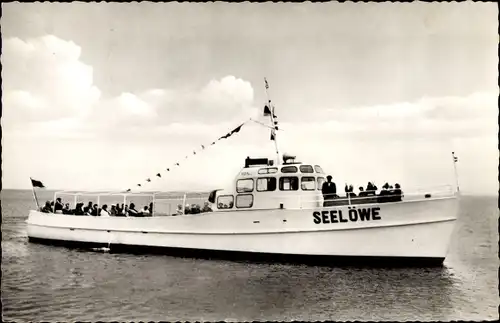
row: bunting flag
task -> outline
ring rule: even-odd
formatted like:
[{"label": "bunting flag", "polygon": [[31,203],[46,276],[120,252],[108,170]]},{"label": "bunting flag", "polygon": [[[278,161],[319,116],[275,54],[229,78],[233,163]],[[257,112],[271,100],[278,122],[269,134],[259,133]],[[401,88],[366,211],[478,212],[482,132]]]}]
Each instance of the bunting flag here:
[{"label": "bunting flag", "polygon": [[264,78],[265,82],[265,88],[268,89],[269,89],[269,85],[268,82],[266,78]]},{"label": "bunting flag", "polygon": [[137,186],[141,187],[141,184],[137,184]]},{"label": "bunting flag", "polygon": [[454,162],[458,162],[458,157],[454,157]]},{"label": "bunting flag", "polygon": [[203,145],[201,145],[202,149],[205,149],[205,146]]},{"label": "bunting flag", "polygon": [[271,129],[271,133],[270,140],[275,140],[275,129]]},{"label": "bunting flag", "polygon": [[168,168],[165,170],[170,171],[170,169]]},{"label": "bunting flag", "polygon": [[131,190],[132,189],[127,189],[126,192],[130,192]]},{"label": "bunting flag", "polygon": [[271,112],[268,106],[266,104],[264,108],[263,116],[270,116],[271,114]]},{"label": "bunting flag", "polygon": [[149,178],[145,181],[150,182],[151,182],[151,179]]},{"label": "bunting flag", "polygon": [[214,145],[215,143],[216,142],[212,142],[211,145]]},{"label": "bunting flag", "polygon": [[159,173],[157,173],[156,176],[160,178],[161,178],[161,174]]},{"label": "bunting flag", "polygon": [[193,151],[193,155],[196,155],[196,151]]},{"label": "bunting flag", "polygon": [[174,164],[177,166],[180,166],[179,163]]}]

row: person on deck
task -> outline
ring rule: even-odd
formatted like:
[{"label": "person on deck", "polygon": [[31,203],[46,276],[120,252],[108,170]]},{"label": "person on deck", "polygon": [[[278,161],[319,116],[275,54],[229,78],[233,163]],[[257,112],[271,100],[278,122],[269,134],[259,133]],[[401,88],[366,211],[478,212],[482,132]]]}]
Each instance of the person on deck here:
[{"label": "person on deck", "polygon": [[129,209],[128,205],[125,205],[122,212],[122,215],[128,217],[129,215]]},{"label": "person on deck", "polygon": [[82,216],[80,215],[85,215],[85,213],[83,209],[83,205],[85,204],[81,203],[77,203],[76,207],[73,213],[75,215]]},{"label": "person on deck", "polygon": [[41,212],[46,213],[52,213],[52,209],[51,206],[50,201],[46,201],[45,206],[41,208]]},{"label": "person on deck", "polygon": [[88,215],[91,215],[92,211],[92,202],[89,202],[87,206],[84,208],[84,212]]},{"label": "person on deck", "polygon": [[153,213],[153,202],[150,202],[149,207],[149,211],[152,217]]},{"label": "person on deck", "polygon": [[94,203],[91,213],[92,216],[98,216],[100,211],[99,212],[98,206],[99,205],[95,204]]},{"label": "person on deck", "polygon": [[324,199],[324,205],[322,206],[328,206],[332,204],[331,201],[337,197],[336,192],[336,184],[332,181],[332,177],[333,176],[329,175],[327,176],[327,180],[322,186],[322,192]]},{"label": "person on deck", "polygon": [[394,196],[394,201],[402,201],[403,193],[400,187],[400,184],[396,183],[395,186],[395,188],[393,192]]},{"label": "person on deck", "polygon": [[183,211],[182,206],[181,204],[178,204],[176,212],[175,216],[176,215],[183,215]]},{"label": "person on deck", "polygon": [[57,213],[64,213],[62,212],[64,207],[64,206],[62,202],[61,198],[57,198],[56,201],[54,208],[56,214]]},{"label": "person on deck", "polygon": [[139,212],[135,209],[135,204],[133,203],[131,203],[129,208],[128,209],[128,215],[134,217],[140,216]]},{"label": "person on deck", "polygon": [[117,210],[115,205],[113,205],[115,204],[111,205],[110,214],[112,216],[116,216],[117,214]]},{"label": "person on deck", "polygon": [[100,209],[100,214],[98,214],[102,217],[109,217],[110,215],[110,214],[107,209],[108,206],[105,203],[102,207],[101,211]]},{"label": "person on deck", "polygon": [[149,211],[148,206],[144,206],[144,207],[141,213],[142,213],[143,216],[150,216],[150,212]]},{"label": "person on deck", "polygon": [[209,202],[205,202],[204,205],[204,206],[201,211],[202,212],[212,212],[212,209],[210,207]]},{"label": "person on deck", "polygon": [[69,203],[66,203],[63,209],[62,208],[62,213],[65,214],[72,214]]}]

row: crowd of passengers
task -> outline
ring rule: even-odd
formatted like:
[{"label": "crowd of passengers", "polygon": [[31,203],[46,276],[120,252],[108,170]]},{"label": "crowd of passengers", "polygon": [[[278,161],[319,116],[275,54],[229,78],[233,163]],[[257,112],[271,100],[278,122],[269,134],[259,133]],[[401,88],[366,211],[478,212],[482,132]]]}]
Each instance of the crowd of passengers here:
[{"label": "crowd of passengers", "polygon": [[332,180],[332,176],[329,175],[326,182],[323,183],[322,192],[324,199],[324,206],[331,205],[334,200],[343,199],[354,199],[359,200],[360,203],[367,202],[376,202],[380,203],[389,202],[395,202],[402,201],[403,195],[400,184],[396,183],[394,187],[388,183],[385,183],[379,193],[377,194],[378,189],[376,185],[370,182],[367,185],[365,190],[362,186],[358,188],[358,194],[354,193],[354,189],[353,185],[347,185],[346,183],[344,190],[346,194],[344,198],[337,195],[336,184]]},{"label": "crowd of passengers", "polygon": [[[100,216],[107,217],[111,216],[122,217],[148,217],[153,215],[153,203],[145,206],[138,211],[134,203],[130,203],[130,205],[123,204],[111,204],[109,208],[107,204],[105,204],[100,207],[96,204],[90,201],[84,208],[84,203],[77,203],[74,209],[70,208],[70,203],[63,203],[61,198],[57,198],[56,201],[47,201],[44,206],[40,208],[40,211],[44,213],[54,213],[83,216]],[[182,210],[182,206],[180,205],[175,215],[186,214],[194,214],[212,211],[207,201],[202,209],[198,204],[186,205],[184,212]]]}]

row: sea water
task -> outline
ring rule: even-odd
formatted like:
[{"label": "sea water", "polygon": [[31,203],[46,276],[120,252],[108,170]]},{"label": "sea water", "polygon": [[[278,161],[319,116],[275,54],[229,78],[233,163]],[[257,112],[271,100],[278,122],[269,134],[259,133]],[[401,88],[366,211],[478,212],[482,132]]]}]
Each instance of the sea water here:
[{"label": "sea water", "polygon": [[[448,256],[442,268],[410,268],[322,267],[299,265],[265,264],[182,258],[157,255],[133,255],[71,249],[28,243],[25,220],[34,203],[31,191],[2,191],[2,297],[4,321],[92,321],[187,320],[191,321],[312,320],[491,320],[498,319],[498,210],[496,197],[463,196],[461,200],[459,217]],[[52,197],[40,189],[39,196],[42,202]]]}]

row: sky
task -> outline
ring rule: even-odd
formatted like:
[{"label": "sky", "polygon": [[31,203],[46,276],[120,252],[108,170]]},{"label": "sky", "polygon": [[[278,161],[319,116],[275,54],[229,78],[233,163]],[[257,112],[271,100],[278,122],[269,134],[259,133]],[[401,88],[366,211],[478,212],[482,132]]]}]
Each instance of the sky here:
[{"label": "sky", "polygon": [[227,139],[210,143],[251,118],[266,123],[262,113],[266,99],[264,76],[269,82],[269,95],[275,105],[280,127],[277,142],[281,152],[292,154],[305,163],[319,164],[341,187],[346,183],[364,187],[368,181],[398,183],[407,191],[455,184],[452,150],[460,160],[456,165],[461,189],[463,193],[496,195],[498,191],[498,10],[495,3],[268,3],[262,4],[180,3],[14,3],[2,4],[2,188],[30,188],[30,177],[41,180],[48,188],[82,190],[206,190],[231,186],[246,157],[275,157],[274,142],[269,139],[269,130],[254,122],[246,122],[239,132]]}]

